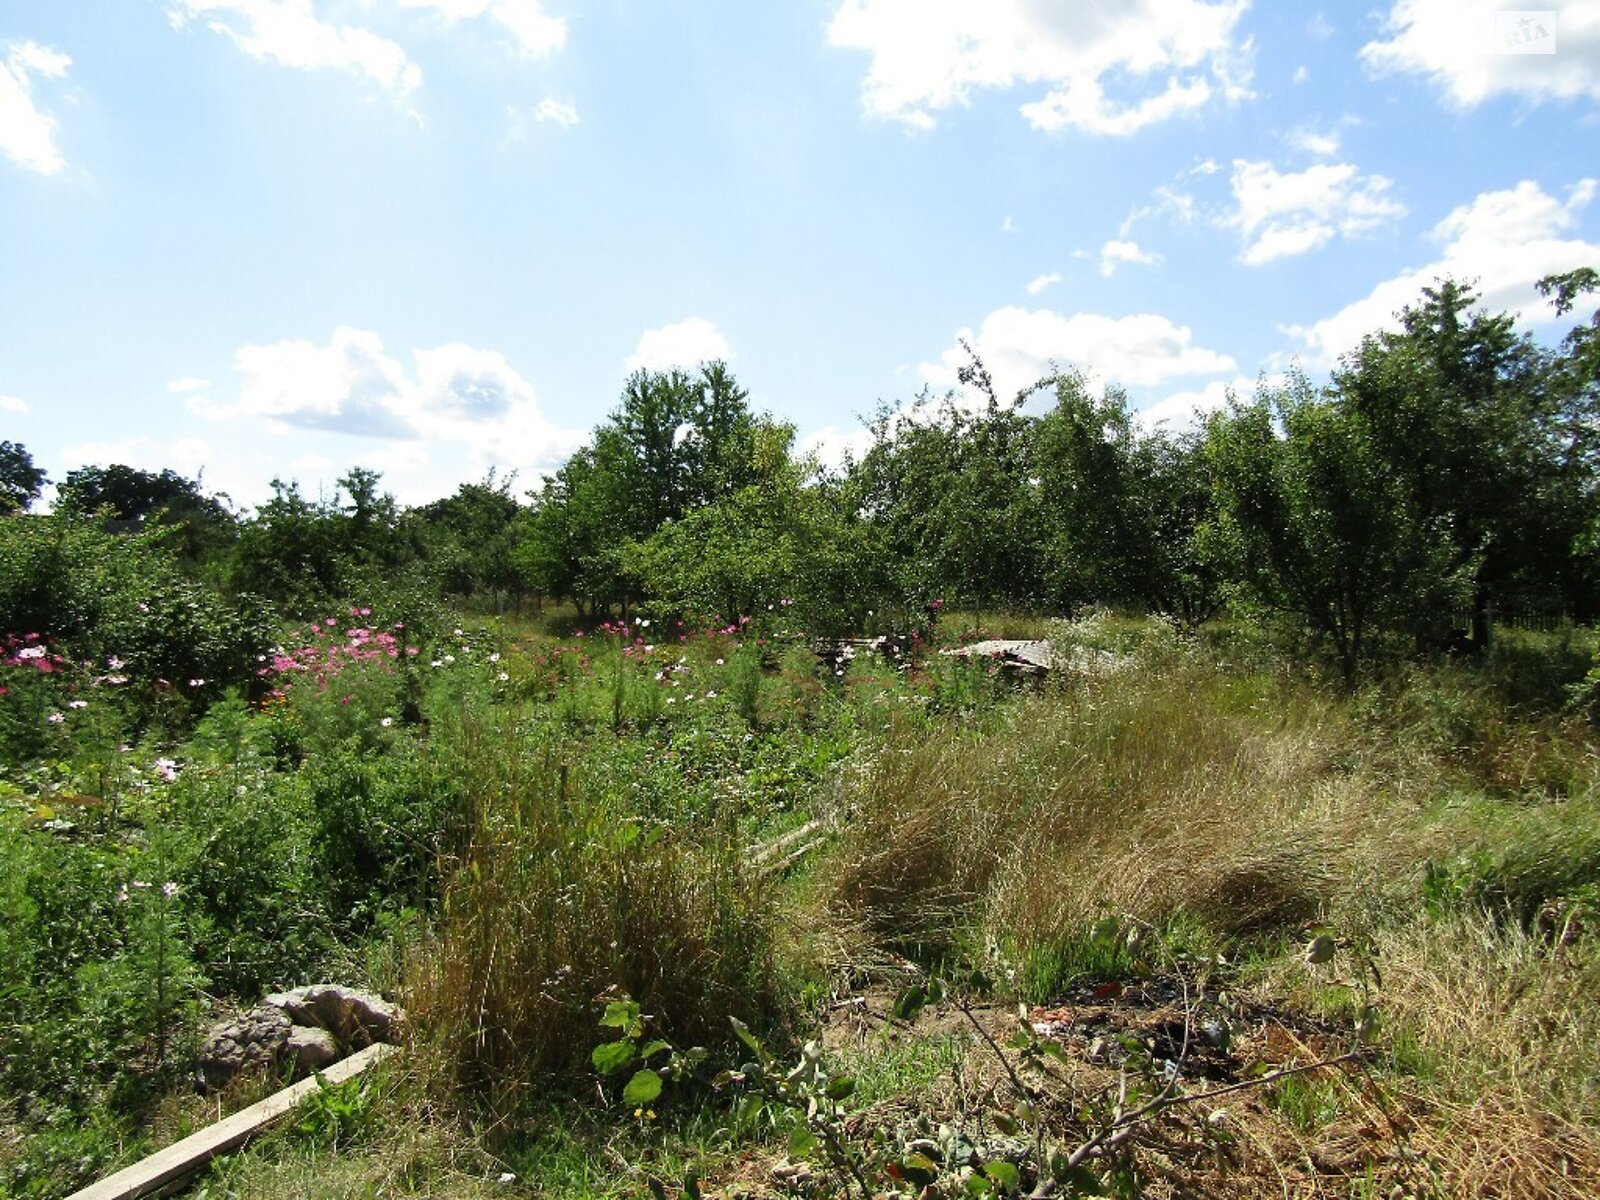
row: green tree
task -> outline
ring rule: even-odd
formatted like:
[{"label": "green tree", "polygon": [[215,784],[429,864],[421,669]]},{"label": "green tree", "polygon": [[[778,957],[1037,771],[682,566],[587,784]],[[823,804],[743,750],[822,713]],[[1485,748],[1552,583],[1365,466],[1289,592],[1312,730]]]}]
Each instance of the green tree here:
[{"label": "green tree", "polygon": [[26,510],[39,495],[47,479],[45,471],[34,466],[32,457],[22,444],[0,440],[0,515],[8,515]]},{"label": "green tree", "polygon": [[1362,412],[1341,402],[1338,394],[1318,393],[1297,370],[1281,388],[1259,387],[1253,403],[1237,403],[1209,420],[1204,445],[1219,503],[1218,539],[1229,548],[1237,577],[1257,603],[1301,616],[1316,641],[1329,652],[1347,681],[1354,677],[1377,631],[1414,624],[1419,614],[1449,603],[1455,562],[1450,544],[1417,510],[1406,479],[1384,458],[1383,444]]},{"label": "green tree", "polygon": [[[1363,418],[1378,457],[1404,490],[1411,507],[1448,550],[1447,577],[1463,573],[1472,581],[1469,600],[1475,645],[1487,645],[1492,607],[1560,603],[1569,589],[1572,543],[1578,531],[1574,476],[1557,391],[1550,387],[1549,358],[1515,328],[1511,317],[1475,309],[1477,297],[1468,286],[1446,279],[1400,313],[1400,330],[1371,335],[1343,361],[1333,380],[1341,403]],[[1438,614],[1419,610],[1419,638],[1437,632]]]},{"label": "green tree", "polygon": [[58,509],[85,515],[101,513],[114,522],[113,528],[124,531],[158,527],[168,530],[168,539],[188,566],[195,567],[223,556],[237,534],[235,518],[222,496],[204,494],[200,484],[166,468],[157,474],[122,464],[88,466],[70,471],[58,489]]}]

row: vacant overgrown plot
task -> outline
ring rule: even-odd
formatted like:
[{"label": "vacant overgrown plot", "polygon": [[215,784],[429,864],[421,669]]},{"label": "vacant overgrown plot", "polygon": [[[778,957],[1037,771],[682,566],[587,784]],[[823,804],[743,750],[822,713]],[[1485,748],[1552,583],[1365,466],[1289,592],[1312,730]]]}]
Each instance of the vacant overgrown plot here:
[{"label": "vacant overgrown plot", "polygon": [[[1326,388],[1295,375],[1183,436],[1141,433],[1122,397],[1066,372],[1041,382],[1042,414],[999,396],[884,413],[861,460],[833,473],[794,453],[793,431],[753,412],[727,367],[634,376],[592,442],[526,498],[493,477],[425,508],[404,510],[359,468],[317,502],[288,485],[249,517],[168,472],[74,472],[54,513],[30,514],[31,474],[0,519],[0,1195],[55,1198],[279,1086],[287,1069],[264,1065],[209,1093],[199,1068],[210,1031],[278,991],[326,981],[376,990],[408,1010],[405,1052],[374,1077],[337,1089],[195,1183],[209,1196],[368,1195],[1011,1197],[1024,1195],[1589,1196],[1600,1190],[1600,760],[1592,340],[1582,326],[1559,351],[1541,350],[1446,283],[1345,361]],[[1549,284],[1567,306],[1594,284],[1579,271]]]}]

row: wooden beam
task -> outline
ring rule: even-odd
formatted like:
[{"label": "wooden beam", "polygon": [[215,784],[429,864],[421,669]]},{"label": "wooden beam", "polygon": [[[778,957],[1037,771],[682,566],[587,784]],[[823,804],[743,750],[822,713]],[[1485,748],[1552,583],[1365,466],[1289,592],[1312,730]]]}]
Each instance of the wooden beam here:
[{"label": "wooden beam", "polygon": [[[267,1126],[295,1109],[305,1098],[318,1090],[318,1076],[311,1076],[209,1126],[73,1194],[67,1200],[125,1200],[171,1190],[174,1184],[203,1167],[214,1157],[237,1148]],[[378,1042],[330,1066],[318,1075],[330,1085],[355,1077],[399,1050],[396,1046]]]}]

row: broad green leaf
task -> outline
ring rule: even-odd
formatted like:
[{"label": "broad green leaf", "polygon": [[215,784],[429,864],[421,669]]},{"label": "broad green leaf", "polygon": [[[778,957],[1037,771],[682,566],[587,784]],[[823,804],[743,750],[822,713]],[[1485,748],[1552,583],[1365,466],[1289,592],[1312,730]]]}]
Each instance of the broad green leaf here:
[{"label": "broad green leaf", "polygon": [[787,1145],[788,1153],[791,1158],[800,1159],[811,1157],[820,1143],[816,1135],[803,1123],[797,1123],[790,1132]]},{"label": "broad green leaf", "polygon": [[895,1018],[906,1021],[914,1020],[928,1001],[928,990],[920,983],[911,986],[898,997],[893,1007],[892,1013]]},{"label": "broad green leaf", "polygon": [[900,1160],[899,1166],[902,1174],[910,1182],[919,1187],[927,1187],[938,1180],[938,1166],[929,1158],[919,1153],[910,1153]]},{"label": "broad green leaf", "polygon": [[832,1100],[837,1101],[845,1100],[855,1092],[856,1082],[852,1076],[839,1076],[830,1081],[825,1090],[825,1094]]},{"label": "broad green leaf", "polygon": [[982,1170],[1003,1192],[1013,1193],[1019,1189],[1021,1182],[1020,1170],[1013,1164],[1000,1159],[983,1165]]},{"label": "broad green leaf", "polygon": [[1104,1186],[1100,1178],[1087,1168],[1080,1165],[1071,1165],[1066,1155],[1058,1151],[1051,1156],[1051,1173],[1057,1183],[1061,1185],[1069,1196],[1096,1196],[1105,1195]]},{"label": "broad green leaf", "polygon": [[659,1097],[664,1083],[659,1074],[649,1069],[641,1069],[633,1075],[623,1092],[623,1100],[625,1104],[637,1106],[649,1104]]},{"label": "broad green leaf", "polygon": [[592,1052],[591,1058],[594,1066],[602,1075],[611,1075],[626,1066],[634,1060],[636,1051],[633,1042],[625,1039],[598,1044]]},{"label": "broad green leaf", "polygon": [[626,1029],[638,1021],[641,1010],[638,1003],[629,999],[608,1002],[604,1015],[599,1022],[602,1027]]},{"label": "broad green leaf", "polygon": [[670,1045],[666,1041],[658,1039],[645,1044],[639,1051],[639,1057],[642,1061],[646,1061],[655,1055],[664,1051],[670,1050]]}]

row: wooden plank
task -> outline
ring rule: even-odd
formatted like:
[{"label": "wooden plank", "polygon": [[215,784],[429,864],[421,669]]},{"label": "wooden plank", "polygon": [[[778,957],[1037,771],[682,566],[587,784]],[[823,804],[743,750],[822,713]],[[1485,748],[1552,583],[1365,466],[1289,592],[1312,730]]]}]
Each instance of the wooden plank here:
[{"label": "wooden plank", "polygon": [[[73,1194],[68,1200],[127,1200],[172,1188],[173,1184],[207,1164],[213,1157],[237,1148],[262,1129],[295,1109],[306,1097],[318,1090],[318,1076],[309,1077],[209,1126]],[[317,1075],[332,1085],[354,1077],[398,1051],[396,1046],[379,1042],[336,1063]]]}]

